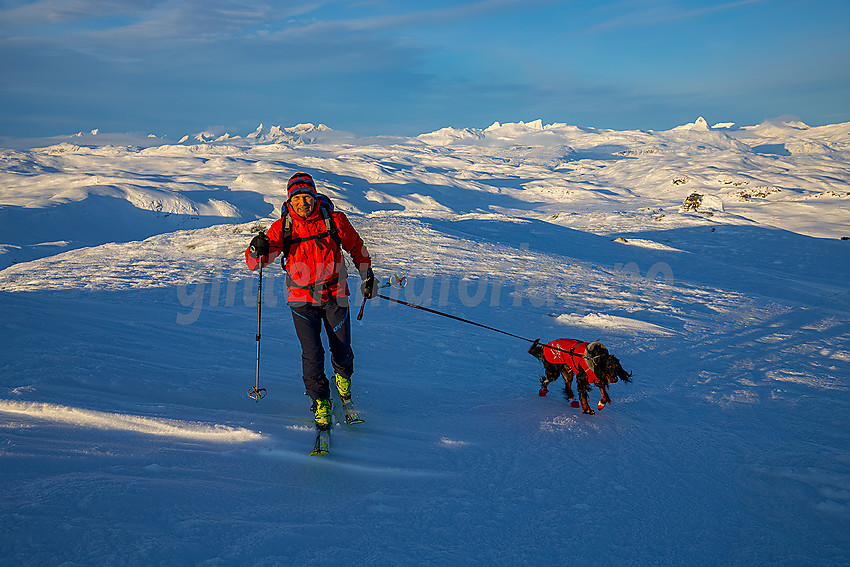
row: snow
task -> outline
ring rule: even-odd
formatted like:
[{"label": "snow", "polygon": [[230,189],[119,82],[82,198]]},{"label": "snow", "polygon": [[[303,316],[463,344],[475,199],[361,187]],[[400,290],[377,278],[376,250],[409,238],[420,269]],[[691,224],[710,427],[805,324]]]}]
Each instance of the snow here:
[{"label": "snow", "polygon": [[571,327],[586,327],[594,330],[590,333],[615,329],[622,333],[630,332],[636,337],[648,334],[672,335],[674,332],[661,326],[630,318],[598,313],[590,313],[582,315],[572,313],[557,316],[557,321]]},{"label": "snow", "polygon": [[[0,565],[306,565],[328,564],[437,565],[850,565],[850,387],[850,240],[850,123],[811,127],[789,118],[744,126],[700,120],[668,131],[617,131],[535,121],[446,129],[412,138],[358,137],[319,125],[261,126],[247,135],[219,132],[169,139],[104,133],[5,143],[0,159],[0,474],[6,488],[0,506]],[[569,406],[555,387],[546,398],[537,395],[542,369],[522,340],[379,299],[368,301],[363,320],[352,324],[357,362],[352,391],[366,424],[334,427],[331,456],[311,458],[312,421],[300,379],[300,351],[285,304],[284,278],[278,265],[264,270],[260,382],[269,394],[257,403],[246,395],[255,382],[257,281],[241,258],[250,238],[279,215],[289,174],[308,170],[364,237],[381,280],[404,274],[408,286],[382,293],[528,338],[602,340],[634,375],[632,383],[611,385],[612,404],[591,417]],[[702,196],[696,209],[683,206],[694,192]]]},{"label": "snow", "polygon": [[[262,439],[262,434],[248,430],[217,425],[195,424],[174,420],[167,420],[133,415],[85,410],[79,408],[43,403],[31,403],[2,400],[0,404],[0,411],[12,416],[16,414],[39,420],[44,420],[81,428],[120,431],[128,431],[172,438],[181,438],[212,442],[241,443]],[[19,394],[23,391],[17,388],[15,393]]]},{"label": "snow", "polygon": [[673,129],[675,131],[687,130],[688,131],[701,131],[706,132],[712,129],[704,118],[700,115],[695,122],[683,125],[678,126]]}]

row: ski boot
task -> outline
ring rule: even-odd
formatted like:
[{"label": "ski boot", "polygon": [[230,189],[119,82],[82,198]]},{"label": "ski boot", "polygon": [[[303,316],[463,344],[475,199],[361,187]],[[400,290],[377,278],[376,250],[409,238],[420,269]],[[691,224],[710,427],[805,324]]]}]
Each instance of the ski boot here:
[{"label": "ski boot", "polygon": [[343,408],[344,416],[347,425],[352,425],[365,422],[355,409],[351,399],[351,393],[350,389],[351,383],[350,379],[345,377],[338,373],[335,373],[335,380],[337,388]]},{"label": "ski boot", "polygon": [[315,416],[315,422],[316,428],[323,431],[331,428],[331,402],[327,399],[316,399],[311,408],[314,412]]},{"label": "ski boot", "polygon": [[351,382],[349,378],[343,377],[340,373],[335,373],[335,380],[337,388],[339,393],[340,399],[343,404],[347,404],[351,403]]}]

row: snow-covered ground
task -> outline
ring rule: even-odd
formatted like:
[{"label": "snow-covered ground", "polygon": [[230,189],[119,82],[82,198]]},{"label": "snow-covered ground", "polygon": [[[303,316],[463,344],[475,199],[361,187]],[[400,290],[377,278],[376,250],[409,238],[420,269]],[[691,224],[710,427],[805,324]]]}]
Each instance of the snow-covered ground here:
[{"label": "snow-covered ground", "polygon": [[[413,138],[360,138],[323,127],[261,128],[249,135],[164,140],[100,134],[12,143],[0,152],[0,332],[0,565],[555,565],[850,565],[850,240],[850,145],[850,123],[818,127],[779,120],[745,128],[699,120],[668,132],[617,131],[535,122],[442,130]],[[556,388],[544,399],[537,395],[542,369],[522,340],[377,299],[367,303],[364,319],[353,324],[356,367],[354,394],[366,423],[354,429],[336,425],[330,457],[311,457],[311,417],[300,379],[300,352],[286,305],[280,266],[265,269],[261,379],[269,395],[257,403],[245,395],[255,381],[256,278],[240,257],[251,236],[278,216],[289,175],[308,170],[351,220],[369,246],[379,279],[405,274],[408,286],[384,292],[526,338],[602,340],[634,374],[633,383],[611,386],[612,405],[590,417],[569,406]]]}]

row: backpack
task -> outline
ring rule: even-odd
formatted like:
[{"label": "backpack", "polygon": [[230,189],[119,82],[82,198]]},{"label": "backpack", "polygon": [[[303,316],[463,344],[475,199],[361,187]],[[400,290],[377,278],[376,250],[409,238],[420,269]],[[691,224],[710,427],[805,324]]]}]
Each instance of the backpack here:
[{"label": "backpack", "polygon": [[[341,247],[341,240],[336,226],[331,213],[334,211],[334,206],[330,198],[323,194],[317,194],[318,206],[326,228],[325,232],[304,238],[292,238],[292,220],[287,205],[288,200],[284,202],[282,206],[283,230],[283,235],[282,239],[284,252],[281,259],[282,264],[285,263],[287,256],[292,245],[311,240],[317,240],[330,236],[338,248]],[[318,246],[322,247],[321,242],[317,242]]]}]

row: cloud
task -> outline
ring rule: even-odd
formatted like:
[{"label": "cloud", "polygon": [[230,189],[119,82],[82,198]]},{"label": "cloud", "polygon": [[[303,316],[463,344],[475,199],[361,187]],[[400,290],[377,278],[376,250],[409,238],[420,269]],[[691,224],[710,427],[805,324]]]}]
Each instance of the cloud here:
[{"label": "cloud", "polygon": [[93,35],[100,38],[119,38],[128,40],[206,37],[223,39],[249,33],[268,22],[284,20],[312,11],[322,6],[321,2],[287,2],[283,8],[269,2],[224,0],[184,0],[165,2],[161,0],[37,0],[30,3],[0,12],[3,34],[5,38],[25,37],[59,41]]},{"label": "cloud", "polygon": [[413,11],[396,14],[353,19],[340,23],[348,29],[353,30],[378,30],[395,29],[405,27],[437,24],[475,19],[489,13],[511,10],[528,9],[530,4],[539,4],[541,1],[527,0],[482,0],[482,1],[441,8]]},{"label": "cloud", "polygon": [[[57,38],[83,32],[106,38],[119,36],[129,40],[179,38],[193,36],[197,40],[263,36],[269,39],[288,34],[294,35],[317,34],[327,32],[385,32],[423,25],[474,19],[484,14],[525,8],[529,5],[553,0],[484,0],[434,9],[410,9],[407,3],[367,3],[355,5],[340,1],[303,1],[281,3],[251,0],[183,0],[173,1],[151,0],[37,0],[16,7],[0,11],[0,19],[5,38],[16,37],[15,31],[30,37]],[[62,27],[56,24],[77,24]],[[32,28],[21,33],[21,28]]]},{"label": "cloud", "polygon": [[[393,3],[355,5],[340,1],[308,1],[279,3],[251,0],[38,0],[0,12],[0,51],[12,44],[27,46],[31,51],[68,50],[107,62],[126,63],[164,59],[186,59],[204,63],[204,50],[212,54],[206,61],[216,65],[221,54],[231,61],[238,53],[246,57],[248,65],[256,57],[263,58],[262,49],[269,49],[279,57],[296,63],[306,58],[317,63],[321,57],[360,61],[359,69],[369,57],[383,59],[387,68],[402,59],[413,66],[420,62],[410,56],[413,51],[434,48],[433,42],[412,40],[421,26],[475,22],[485,14],[502,14],[506,11],[527,9],[528,5],[552,0],[484,0],[425,10],[410,7],[419,4]],[[322,66],[331,67],[333,62],[328,61]]]},{"label": "cloud", "polygon": [[370,15],[362,15],[365,10],[342,11],[330,9],[330,6],[323,6],[324,9],[312,11],[303,18],[285,22],[270,34],[270,38],[306,38],[334,34],[379,34],[383,36],[398,37],[404,36],[407,30],[415,29],[421,31],[423,27],[462,23],[474,23],[481,18],[488,15],[495,15],[514,10],[526,10],[532,5],[556,3],[555,0],[483,0],[445,7],[424,9],[410,9],[411,5],[418,7],[418,3],[393,2],[395,3],[371,2],[348,6],[348,8],[371,6],[380,6],[386,9],[376,10]]},{"label": "cloud", "polygon": [[153,7],[157,2],[153,0],[38,0],[9,9],[0,11],[0,21],[4,22],[4,27],[37,25],[42,26],[46,21],[55,24],[110,17],[135,15]]},{"label": "cloud", "polygon": [[[588,27],[581,31],[588,32],[594,32],[619,28],[636,28],[653,26],[678,21],[694,19],[715,13],[734,9],[749,5],[767,2],[772,0],[740,0],[733,2],[696,8],[678,6],[674,3],[663,1],[648,2],[644,1],[620,3],[617,7],[618,15]],[[635,9],[629,9],[629,4],[635,4]]]},{"label": "cloud", "polygon": [[[696,8],[689,6],[679,6],[675,2],[661,1],[655,1],[649,2],[642,0],[635,2],[619,2],[613,8],[617,15],[586,27],[580,31],[590,33],[621,28],[640,28],[667,24],[674,22],[696,19],[716,13],[732,10],[753,4],[759,4],[773,0],[741,0]],[[604,8],[610,10],[611,5]]]}]

